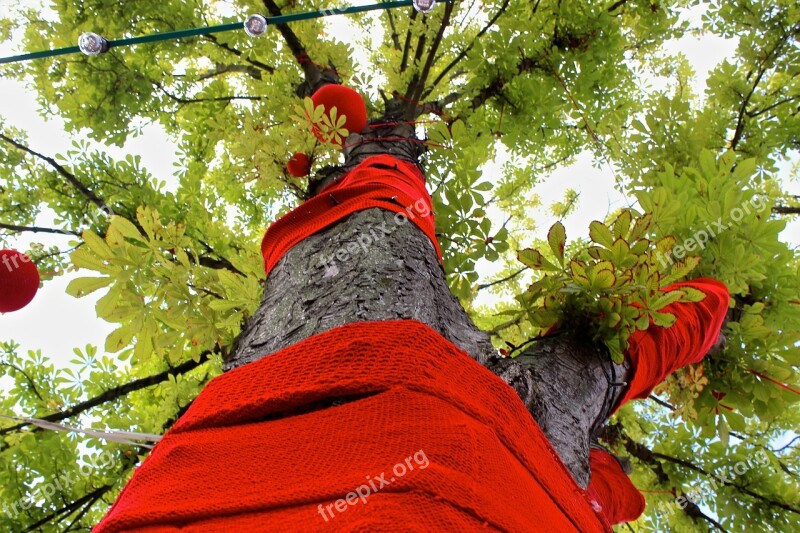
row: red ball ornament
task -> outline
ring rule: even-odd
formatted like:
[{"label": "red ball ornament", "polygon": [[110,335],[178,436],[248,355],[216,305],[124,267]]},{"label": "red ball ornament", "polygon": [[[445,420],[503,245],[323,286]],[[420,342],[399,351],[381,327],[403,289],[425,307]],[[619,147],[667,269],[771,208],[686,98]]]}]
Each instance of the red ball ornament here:
[{"label": "red ball ornament", "polygon": [[[337,107],[337,116],[346,115],[346,121],[344,127],[351,133],[360,133],[365,127],[367,123],[367,111],[363,98],[358,92],[351,88],[336,84],[328,84],[316,91],[311,97],[315,107],[323,105],[328,114],[333,107]],[[323,140],[321,132],[315,127],[313,133],[318,139]]]},{"label": "red ball ornament", "polygon": [[287,169],[290,175],[294,177],[301,178],[306,176],[310,173],[311,163],[310,158],[305,154],[297,151],[287,163]]},{"label": "red ball ornament", "polygon": [[15,250],[0,250],[0,313],[16,311],[26,306],[32,300],[39,288],[40,277],[37,267],[28,256]]}]

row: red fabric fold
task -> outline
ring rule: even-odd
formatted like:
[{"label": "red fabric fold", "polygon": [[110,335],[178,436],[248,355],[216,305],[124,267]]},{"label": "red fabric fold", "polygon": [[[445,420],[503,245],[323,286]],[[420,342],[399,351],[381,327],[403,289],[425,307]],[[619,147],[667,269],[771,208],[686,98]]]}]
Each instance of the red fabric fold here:
[{"label": "red fabric fold", "polygon": [[[313,337],[212,380],[181,419],[139,467],[95,532],[236,531],[366,531],[389,530],[418,531],[597,532],[608,531],[512,388],[429,327],[414,321],[351,323]],[[394,481],[325,520],[319,511],[384,473]],[[429,464],[397,477],[394,468],[421,451]],[[319,400],[338,397],[352,400],[334,407],[317,408]]]},{"label": "red fabric fold", "polygon": [[302,204],[273,223],[266,232],[260,245],[267,275],[291,248],[306,238],[357,211],[373,208],[380,208],[397,213],[402,213],[425,233],[431,241],[441,262],[442,257],[435,233],[435,223],[430,196],[426,189],[424,176],[415,164],[387,155],[369,157],[340,179],[324,188],[318,195]]},{"label": "red fabric fold", "polygon": [[645,508],[645,501],[643,496],[630,480],[615,458],[606,451],[592,448],[590,452],[591,481],[587,489],[587,494],[596,504],[596,509],[610,525],[619,524],[636,520],[643,512]]}]

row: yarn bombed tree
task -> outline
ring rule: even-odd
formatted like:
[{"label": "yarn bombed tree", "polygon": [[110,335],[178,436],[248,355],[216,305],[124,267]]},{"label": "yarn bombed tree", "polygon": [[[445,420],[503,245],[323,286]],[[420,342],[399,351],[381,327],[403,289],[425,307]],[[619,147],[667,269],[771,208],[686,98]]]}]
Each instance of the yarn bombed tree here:
[{"label": "yarn bombed tree", "polygon": [[[607,499],[620,485],[597,485],[583,498],[593,470],[616,476],[622,468],[591,442],[633,459],[632,482],[648,499],[642,529],[745,531],[763,523],[784,531],[798,528],[796,367],[800,316],[797,254],[779,235],[797,202],[783,187],[792,173],[785,158],[798,148],[798,10],[788,3],[712,4],[702,26],[711,34],[740,37],[737,59],[714,69],[703,101],[690,91],[691,69],[680,56],[658,55],[666,42],[691,30],[680,18],[682,2],[499,2],[469,3],[440,3],[426,16],[409,7],[350,17],[351,31],[342,32],[316,19],[273,27],[259,40],[234,32],[112,50],[96,57],[69,56],[33,61],[2,73],[30,81],[48,110],[62,118],[68,130],[102,143],[121,145],[150,119],[175,138],[179,167],[174,177],[151,176],[135,155],[118,161],[83,140],[61,160],[29,148],[22,132],[3,126],[0,226],[12,234],[57,229],[73,233],[77,250],[64,241],[30,251],[47,280],[71,267],[85,269],[67,289],[76,297],[102,290],[96,314],[120,326],[108,337],[103,358],[94,347],[77,350],[73,368],[56,370],[41,354],[18,354],[14,343],[3,342],[3,368],[13,383],[1,410],[56,422],[161,434],[176,426],[162,450],[204,424],[292,424],[306,416],[327,423],[295,434],[306,465],[334,450],[345,420],[369,419],[369,406],[382,405],[380,420],[413,421],[401,405],[431,406],[408,392],[382,404],[388,389],[445,397],[465,418],[438,417],[419,434],[446,434],[457,419],[471,431],[463,449],[497,452],[483,458],[483,474],[505,470],[497,485],[449,484],[475,513],[510,531],[532,508],[515,502],[579,501],[565,519],[594,528],[601,516],[634,519]],[[148,473],[147,448],[51,433],[27,422],[2,421],[2,528],[13,530],[89,528],[105,515],[137,464]],[[53,13],[18,12],[4,25],[31,50],[62,46],[88,30],[108,36],[136,35],[243,19],[252,6],[170,2],[55,7]],[[586,152],[593,153],[637,204],[591,224],[585,239],[569,242],[562,224],[553,224],[545,239],[534,238],[535,189],[551,171]],[[390,485],[326,523],[312,505],[294,518],[274,517],[318,529],[395,506]],[[276,386],[242,378],[251,368],[285,380],[304,402],[248,412],[232,408]],[[424,443],[358,472],[361,481],[424,449],[432,467],[404,477],[396,490],[435,476],[446,447]],[[280,479],[299,484],[321,501],[333,502],[335,472],[318,466]],[[731,293],[724,343],[715,341],[724,293],[679,284],[683,278],[718,278]],[[244,439],[233,449],[201,448],[204,457],[241,455],[242,471],[253,473],[270,448],[248,449]],[[650,386],[674,369],[661,363],[668,343],[694,363],[676,372],[650,396]],[[188,494],[207,488],[187,475],[151,485]],[[312,9],[311,3],[264,1],[265,16]],[[670,74],[665,90],[654,92],[636,82],[644,71]],[[581,199],[569,191],[552,217],[567,220]],[[35,227],[36,214],[48,208],[57,214],[58,228]],[[364,369],[350,354],[363,348],[384,366]],[[396,371],[374,344],[395,338]],[[85,468],[101,450],[116,459],[102,468]],[[357,118],[350,88],[365,99],[367,115]],[[497,432],[494,441],[479,440],[475,420]],[[393,324],[362,339],[364,322]],[[434,516],[461,524],[451,510],[436,506]],[[151,520],[120,502],[126,520]],[[295,153],[314,161],[309,179],[299,179],[305,168]],[[125,494],[148,494],[140,476]],[[328,91],[347,92],[350,99],[319,100]],[[635,390],[639,368],[651,369],[645,385]],[[685,317],[705,305],[714,319]],[[617,409],[622,400],[636,395],[652,398]],[[297,391],[335,385],[321,397]],[[327,472],[312,488],[303,480],[317,472]],[[319,455],[299,444],[318,438]],[[368,375],[372,389],[347,380]],[[399,428],[384,442],[403,442]],[[514,453],[507,462],[497,442]],[[512,479],[517,493],[498,484]],[[350,338],[330,341],[337,330]]]}]

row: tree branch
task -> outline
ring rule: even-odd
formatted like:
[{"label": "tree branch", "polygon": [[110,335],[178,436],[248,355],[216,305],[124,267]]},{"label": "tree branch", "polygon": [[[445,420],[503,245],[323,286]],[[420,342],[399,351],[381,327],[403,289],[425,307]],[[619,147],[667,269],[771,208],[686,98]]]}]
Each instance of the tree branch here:
[{"label": "tree branch", "polygon": [[248,100],[253,101],[266,100],[267,96],[227,96],[203,98],[184,98],[172,94],[158,84],[156,84],[165,95],[174,101],[181,104],[186,104],[210,102],[230,102],[236,100]]},{"label": "tree branch", "polygon": [[106,493],[113,488],[114,484],[106,484],[85,495],[77,500],[46,516],[31,525],[23,531],[30,532],[37,530],[52,520],[64,514],[70,514],[78,509],[88,502],[95,501],[101,497]]},{"label": "tree branch", "polygon": [[756,78],[747,95],[744,95],[741,105],[738,112],[736,125],[733,137],[730,142],[731,149],[735,150],[742,137],[744,130],[744,118],[747,114],[747,107],[757,88],[768,69],[767,64],[770,60],[783,46],[787,35],[783,35],[777,42],[773,49],[767,53],[763,59],[758,63]]},{"label": "tree branch", "polygon": [[421,99],[432,66],[438,49],[441,44],[444,33],[450,22],[454,8],[454,1],[446,4],[442,21],[433,42],[430,47],[426,61],[421,72],[415,73],[409,86],[410,98],[415,102]]},{"label": "tree branch", "polygon": [[607,9],[607,13],[611,13],[624,5],[629,1],[627,0],[618,0]]},{"label": "tree branch", "polygon": [[0,229],[4,229],[20,233],[23,232],[40,233],[57,234],[70,235],[80,237],[82,233],[71,230],[65,230],[32,226],[24,226],[2,223],[0,223]]},{"label": "tree branch", "polygon": [[776,214],[785,215],[793,215],[800,214],[800,206],[794,206],[778,205],[772,207],[772,212]]},{"label": "tree branch", "polygon": [[[60,421],[77,415],[83,412],[107,402],[112,401],[133,392],[167,381],[172,376],[183,374],[192,370],[202,365],[209,360],[211,353],[221,353],[217,346],[213,351],[206,351],[201,354],[198,361],[192,360],[187,361],[177,366],[151,376],[134,380],[130,382],[114,387],[90,399],[72,406],[62,411],[39,417],[40,419],[52,422]],[[22,429],[31,424],[21,423],[0,430],[0,436]],[[39,427],[31,430],[38,431]]]},{"label": "tree branch", "polygon": [[529,269],[530,268],[526,266],[521,268],[515,272],[509,275],[491,282],[488,282],[483,284],[479,284],[476,289],[476,292],[489,288],[495,285],[509,281],[515,278],[520,274]]},{"label": "tree branch", "polygon": [[511,0],[504,0],[504,2],[495,14],[479,32],[466,48],[461,51],[437,76],[428,90],[424,92],[421,98],[427,97],[438,85],[442,80],[459,62],[465,58],[468,53],[473,47],[479,38],[480,38],[494,25],[502,14],[504,14]]},{"label": "tree branch", "polygon": [[[302,96],[307,92],[312,95],[320,86],[330,83],[339,83],[341,81],[335,71],[322,70],[318,65],[309,60],[302,60],[309,57],[306,48],[288,24],[283,23],[275,25],[283,37],[289,49],[298,61],[305,75],[305,79],[308,91],[301,91]],[[282,11],[277,5],[274,0],[263,0],[264,5],[272,16],[278,16],[282,15]]]},{"label": "tree branch", "polygon": [[[503,88],[510,80],[498,75],[486,86],[478,91],[478,93],[471,101],[471,109],[474,110],[482,106],[486,101],[495,96],[501,94]],[[545,70],[534,58],[526,57],[519,62],[516,75],[520,75],[537,68]],[[463,95],[458,92],[453,92],[438,103],[439,107],[443,108],[452,103],[459,100]]]},{"label": "tree branch", "polygon": [[400,67],[399,71],[402,73],[406,70],[407,66],[408,56],[410,52],[411,33],[413,24],[417,16],[417,11],[414,9],[412,9],[411,14],[409,20],[407,31],[403,48],[403,53]]},{"label": "tree branch", "polygon": [[668,485],[669,479],[658,460],[662,460],[672,463],[701,474],[706,477],[712,477],[723,485],[731,487],[767,505],[779,508],[792,513],[800,514],[800,509],[784,502],[778,501],[757,493],[746,487],[718,477],[711,474],[701,467],[689,461],[653,451],[620,432],[619,436],[625,448],[632,456],[636,457],[652,468],[660,483]]},{"label": "tree branch", "polygon": [[398,51],[402,49],[399,39],[399,36],[391,9],[385,9],[385,13],[387,16],[391,30],[390,36],[392,40],[394,49]]},{"label": "tree branch", "polygon": [[44,402],[43,398],[39,392],[34,382],[26,372],[17,366],[11,363],[5,362],[0,361],[0,366],[5,366],[9,367],[23,375],[26,380],[29,384],[34,394],[38,397],[40,401]]},{"label": "tree branch", "polygon": [[79,181],[74,175],[52,158],[35,151],[28,147],[1,133],[0,134],[0,139],[25,152],[45,162],[59,173],[63,177],[85,197],[98,207],[104,211],[108,209],[107,204],[103,201],[93,192]]},{"label": "tree branch", "polygon": [[226,43],[223,43],[218,40],[215,35],[208,34],[203,37],[217,46],[226,50],[243,59],[252,66],[265,71],[271,74],[275,71],[274,67],[268,65],[258,61],[247,58],[242,58],[243,52],[230,46]]}]

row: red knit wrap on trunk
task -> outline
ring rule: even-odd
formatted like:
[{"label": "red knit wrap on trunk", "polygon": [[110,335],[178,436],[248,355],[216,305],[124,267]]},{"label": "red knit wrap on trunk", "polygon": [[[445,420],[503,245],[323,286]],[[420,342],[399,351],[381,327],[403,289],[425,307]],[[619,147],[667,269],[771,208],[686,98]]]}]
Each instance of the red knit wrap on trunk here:
[{"label": "red knit wrap on trunk", "polygon": [[[583,490],[575,482],[512,388],[429,327],[414,321],[355,322],[315,336],[211,380],[186,413],[138,469],[96,532],[126,531],[145,532],[179,531],[202,532],[264,531],[428,531],[593,532],[607,531]],[[325,519],[318,511],[384,473],[388,485]],[[364,396],[335,407],[291,415],[291,411],[329,397]],[[396,477],[393,467],[419,451],[430,461],[428,465]]]},{"label": "red knit wrap on trunk", "polygon": [[[337,181],[326,186],[318,195],[302,204],[273,223],[265,233],[261,246],[267,276],[284,255],[294,246],[306,238],[357,211],[373,208],[381,208],[397,213],[402,213],[428,236],[441,262],[442,256],[435,234],[435,224],[430,196],[425,187],[425,177],[415,164],[385,154],[368,158]],[[398,216],[400,223],[405,222]]]}]

